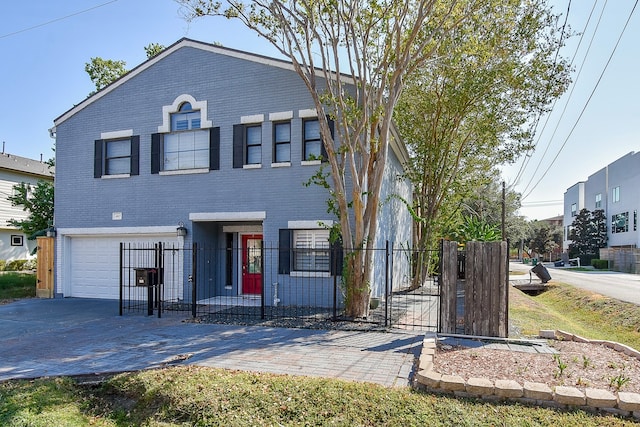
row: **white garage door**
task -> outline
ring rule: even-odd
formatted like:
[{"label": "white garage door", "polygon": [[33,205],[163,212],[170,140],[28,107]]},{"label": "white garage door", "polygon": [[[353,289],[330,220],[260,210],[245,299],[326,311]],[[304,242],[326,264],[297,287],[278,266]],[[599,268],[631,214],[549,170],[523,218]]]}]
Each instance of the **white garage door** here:
[{"label": "white garage door", "polygon": [[120,242],[136,244],[151,244],[159,242],[165,242],[177,244],[177,240],[171,240],[164,236],[132,237],[128,236],[108,237],[101,236],[77,237],[71,237],[70,254],[70,296],[86,298],[119,299]]}]

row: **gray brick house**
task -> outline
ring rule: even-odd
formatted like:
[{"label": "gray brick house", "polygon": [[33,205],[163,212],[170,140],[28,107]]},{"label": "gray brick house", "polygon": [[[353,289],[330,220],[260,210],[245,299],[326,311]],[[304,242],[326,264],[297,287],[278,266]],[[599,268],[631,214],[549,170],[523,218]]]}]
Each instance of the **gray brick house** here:
[{"label": "gray brick house", "polygon": [[[55,119],[56,145],[56,295],[68,297],[118,298],[120,242],[139,244],[161,242],[183,249],[195,242],[222,250],[211,263],[208,279],[213,285],[204,297],[254,295],[264,291],[271,296],[273,285],[283,288],[295,286],[297,280],[314,277],[316,287],[340,273],[330,268],[327,225],[337,220],[327,212],[327,191],[317,186],[302,185],[320,168],[323,149],[320,139],[316,111],[305,86],[288,62],[183,38],[105,88]],[[411,216],[400,202],[387,196],[394,193],[410,200],[412,186],[401,176],[408,152],[397,138],[390,152],[383,193],[377,247],[389,240],[406,244],[411,238]],[[176,299],[190,299],[187,266],[172,285]],[[244,255],[264,246],[277,249],[263,252],[265,259],[261,271]],[[386,272],[378,266],[373,277],[374,295],[381,292],[379,280]],[[400,281],[408,272],[399,265],[394,273]],[[282,250],[287,247],[306,249],[295,252]]]}]

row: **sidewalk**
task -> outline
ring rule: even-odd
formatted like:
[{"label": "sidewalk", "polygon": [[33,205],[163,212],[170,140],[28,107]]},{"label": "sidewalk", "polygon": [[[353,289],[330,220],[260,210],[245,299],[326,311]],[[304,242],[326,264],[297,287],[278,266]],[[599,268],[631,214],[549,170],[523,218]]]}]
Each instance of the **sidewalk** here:
[{"label": "sidewalk", "polygon": [[0,306],[0,380],[46,376],[75,375],[139,370],[178,364],[187,364],[241,370],[322,377],[371,382],[387,386],[409,386],[415,359],[419,356],[424,334],[415,332],[365,332],[272,328],[249,326],[185,323],[178,318],[165,317],[161,319],[139,315],[118,316],[118,301],[68,298],[48,300],[36,299],[23,300]]}]

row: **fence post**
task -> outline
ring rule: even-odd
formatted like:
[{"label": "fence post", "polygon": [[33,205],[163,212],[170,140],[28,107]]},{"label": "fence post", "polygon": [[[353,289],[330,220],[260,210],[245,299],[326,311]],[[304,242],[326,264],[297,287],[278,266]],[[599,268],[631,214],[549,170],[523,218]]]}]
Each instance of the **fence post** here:
[{"label": "fence post", "polygon": [[163,246],[162,242],[159,242],[156,248],[156,266],[157,272],[156,295],[156,301],[158,312],[158,318],[161,318],[162,314],[163,296],[162,289],[164,285],[164,275],[163,254]]},{"label": "fence post", "polygon": [[123,290],[123,261],[124,251],[123,247],[124,243],[120,242],[119,246],[120,250],[120,258],[119,262],[120,266],[119,281],[119,316],[123,316],[123,295],[124,297]]},{"label": "fence post", "polygon": [[191,281],[192,293],[192,316],[193,318],[197,317],[197,288],[196,290],[197,282],[197,252],[198,250],[196,242],[192,242],[192,272],[190,276]]},{"label": "fence post", "polygon": [[390,326],[390,323],[388,313],[390,296],[389,285],[389,242],[387,239],[385,247],[385,327]]}]

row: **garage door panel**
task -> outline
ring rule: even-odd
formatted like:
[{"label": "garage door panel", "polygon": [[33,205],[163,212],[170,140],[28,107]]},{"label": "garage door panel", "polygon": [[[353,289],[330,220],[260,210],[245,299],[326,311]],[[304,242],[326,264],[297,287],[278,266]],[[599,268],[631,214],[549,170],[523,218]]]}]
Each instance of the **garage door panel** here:
[{"label": "garage door panel", "polygon": [[[71,238],[70,259],[70,283],[70,297],[113,299],[119,299],[120,242],[137,246],[150,246],[160,241],[166,241],[166,236],[154,236],[142,238],[113,237],[75,237]],[[149,258],[153,262],[153,254]],[[176,240],[169,243],[177,244]]]}]

